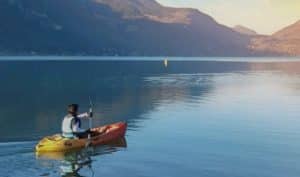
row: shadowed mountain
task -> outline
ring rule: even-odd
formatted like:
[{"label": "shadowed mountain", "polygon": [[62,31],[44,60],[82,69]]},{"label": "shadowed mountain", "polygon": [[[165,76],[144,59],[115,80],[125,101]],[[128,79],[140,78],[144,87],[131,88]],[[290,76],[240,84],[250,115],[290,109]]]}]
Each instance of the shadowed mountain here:
[{"label": "shadowed mountain", "polygon": [[297,22],[277,32],[270,36],[258,36],[254,37],[251,41],[251,48],[256,51],[261,52],[268,54],[284,55],[291,56],[300,56],[300,21]]},{"label": "shadowed mountain", "polygon": [[33,54],[44,55],[109,55],[172,56],[243,56],[251,54],[247,47],[250,41],[249,36],[238,33],[227,27],[217,23],[213,18],[194,9],[184,8],[175,8],[165,7],[153,0],[41,0],[37,1],[33,0],[2,0],[0,3],[0,19],[5,25],[0,26],[0,54],[15,55]]}]

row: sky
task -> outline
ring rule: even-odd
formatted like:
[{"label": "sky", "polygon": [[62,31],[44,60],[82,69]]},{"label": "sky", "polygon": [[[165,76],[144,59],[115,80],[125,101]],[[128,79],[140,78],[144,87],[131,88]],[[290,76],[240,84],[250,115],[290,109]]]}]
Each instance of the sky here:
[{"label": "sky", "polygon": [[196,8],[205,13],[211,16],[219,23],[232,27],[236,25],[242,25],[246,27],[250,28],[261,34],[271,34],[279,30],[300,20],[300,0],[156,0],[164,5],[176,7],[189,7]]}]

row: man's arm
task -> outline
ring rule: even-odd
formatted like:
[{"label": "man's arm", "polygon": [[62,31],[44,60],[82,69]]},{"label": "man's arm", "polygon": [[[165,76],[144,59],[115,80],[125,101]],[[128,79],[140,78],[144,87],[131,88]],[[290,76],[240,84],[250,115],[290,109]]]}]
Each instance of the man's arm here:
[{"label": "man's arm", "polygon": [[77,117],[82,119],[83,118],[89,118],[90,116],[91,115],[87,112],[85,113],[84,113],[77,115]]}]

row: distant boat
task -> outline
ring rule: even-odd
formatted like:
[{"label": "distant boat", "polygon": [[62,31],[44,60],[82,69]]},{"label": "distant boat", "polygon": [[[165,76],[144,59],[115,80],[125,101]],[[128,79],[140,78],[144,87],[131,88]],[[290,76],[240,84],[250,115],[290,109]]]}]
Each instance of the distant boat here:
[{"label": "distant boat", "polygon": [[166,59],[165,58],[164,63],[165,67],[169,66],[168,65],[168,60]]}]

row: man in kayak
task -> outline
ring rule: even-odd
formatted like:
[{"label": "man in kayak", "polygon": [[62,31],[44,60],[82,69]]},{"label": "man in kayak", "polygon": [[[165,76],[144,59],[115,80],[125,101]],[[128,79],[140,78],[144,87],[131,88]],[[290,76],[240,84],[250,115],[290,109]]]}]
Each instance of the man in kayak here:
[{"label": "man in kayak", "polygon": [[93,114],[92,112],[87,112],[82,114],[78,114],[78,108],[79,108],[78,104],[72,104],[68,106],[68,113],[64,118],[62,124],[62,133],[63,137],[68,138],[84,138],[88,136],[88,134],[90,134],[92,133],[90,129],[86,130],[85,129],[81,129],[81,119],[88,118],[92,118]]}]

